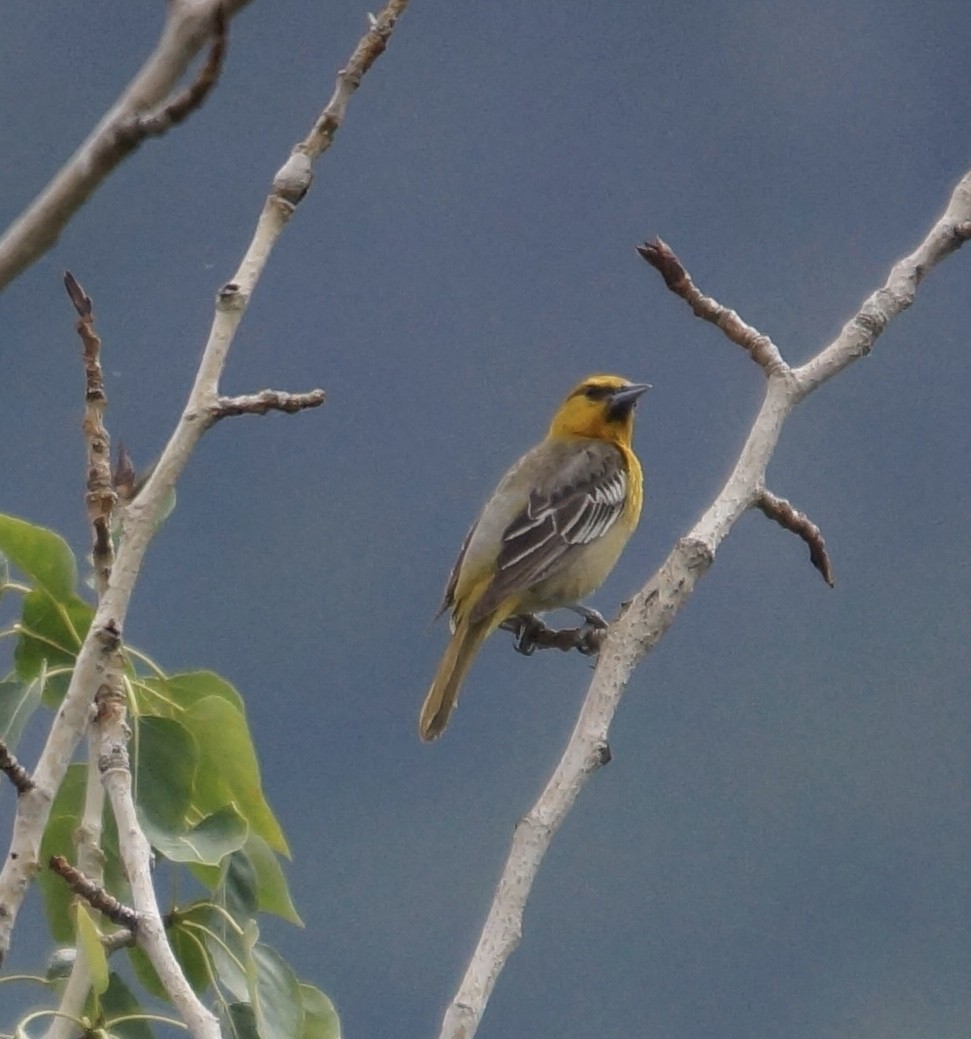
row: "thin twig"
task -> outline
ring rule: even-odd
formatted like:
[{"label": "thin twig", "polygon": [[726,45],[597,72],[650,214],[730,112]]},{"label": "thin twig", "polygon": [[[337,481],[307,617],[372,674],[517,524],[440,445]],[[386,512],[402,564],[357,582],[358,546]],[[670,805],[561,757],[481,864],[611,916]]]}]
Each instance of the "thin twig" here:
[{"label": "thin twig", "polygon": [[0,739],[0,771],[4,772],[20,794],[24,794],[33,789],[34,783],[26,769],[9,749],[4,741]]},{"label": "thin twig", "polygon": [[785,529],[799,536],[809,547],[811,563],[819,572],[830,587],[834,586],[830,560],[820,528],[811,521],[808,516],[793,507],[790,502],[763,489],[754,503],[758,509]]},{"label": "thin twig", "polygon": [[667,244],[658,237],[637,247],[637,252],[660,273],[668,288],[687,302],[696,316],[716,325],[732,342],[746,350],[768,376],[785,371],[787,367],[778,349],[770,338],[744,322],[736,312],[718,303],[715,299],[700,292],[685,268]]},{"label": "thin twig", "polygon": [[[82,425],[86,449],[86,506],[92,533],[92,558],[95,590],[99,601],[107,590],[114,561],[114,550],[111,533],[117,500],[110,464],[110,437],[104,423],[104,412],[108,404],[101,361],[101,341],[95,329],[92,300],[69,270],[64,276],[67,292],[78,314],[77,331],[81,340],[85,371],[85,410]],[[110,896],[103,891],[104,857],[102,847],[105,793],[98,767],[98,734],[95,726],[89,726],[87,737],[88,757],[82,817],[74,835],[78,867],[73,880],[83,877],[91,893],[102,892],[104,897],[91,902],[96,908],[111,907]],[[68,981],[61,994],[59,1013],[52,1022],[45,1039],[67,1039],[71,1034],[71,1021],[81,1014],[91,986],[90,967],[86,957],[75,957]],[[108,674],[116,673],[117,664]]]},{"label": "thin twig", "polygon": [[293,148],[290,156],[274,177],[274,192],[295,206],[300,202],[308,190],[312,180],[312,164],[332,143],[343,122],[350,98],[360,85],[363,77],[386,48],[398,20],[406,8],[409,0],[390,0],[378,16],[369,16],[370,30],[362,37],[347,63],[338,73],[334,92],[307,136]]},{"label": "thin twig", "polygon": [[142,114],[136,113],[118,127],[119,135],[129,140],[133,149],[148,137],[160,136],[183,121],[202,105],[216,84],[222,71],[228,40],[228,19],[222,3],[217,3],[213,17],[212,40],[207,58],[193,82],[173,98],[162,105],[155,111]]},{"label": "thin twig", "polygon": [[81,340],[85,367],[85,411],[82,424],[87,454],[86,506],[92,530],[92,553],[96,591],[100,599],[107,588],[113,563],[114,552],[111,537],[112,515],[117,499],[113,484],[110,460],[110,438],[103,420],[107,399],[100,356],[101,341],[95,330],[92,301],[70,271],[64,273],[65,286],[78,315],[76,329]]},{"label": "thin twig", "polygon": [[230,397],[219,397],[208,413],[214,422],[224,418],[250,414],[264,415],[271,410],[276,410],[291,414],[323,405],[325,398],[325,390],[317,389],[302,393],[293,393],[268,389],[255,394]]},{"label": "thin twig", "polygon": [[72,891],[87,902],[92,908],[101,913],[117,925],[133,930],[137,927],[138,919],[135,910],[125,905],[78,869],[71,865],[65,857],[60,855],[52,855],[49,861],[49,868],[61,877]]}]

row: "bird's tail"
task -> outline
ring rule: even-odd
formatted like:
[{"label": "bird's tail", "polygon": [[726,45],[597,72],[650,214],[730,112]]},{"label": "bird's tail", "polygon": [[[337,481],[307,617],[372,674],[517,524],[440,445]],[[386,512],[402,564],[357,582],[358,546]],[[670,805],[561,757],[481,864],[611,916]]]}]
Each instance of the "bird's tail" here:
[{"label": "bird's tail", "polygon": [[461,685],[468,670],[482,643],[494,627],[491,618],[471,623],[464,617],[454,631],[422,707],[419,720],[419,732],[422,739],[429,742],[442,734],[457,700]]}]

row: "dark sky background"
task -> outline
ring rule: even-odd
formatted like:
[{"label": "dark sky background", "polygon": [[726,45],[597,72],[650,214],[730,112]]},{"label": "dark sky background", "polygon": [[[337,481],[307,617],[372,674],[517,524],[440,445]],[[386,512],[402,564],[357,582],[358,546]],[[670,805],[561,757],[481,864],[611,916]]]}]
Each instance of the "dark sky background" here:
[{"label": "dark sky background", "polygon": [[[260,284],[228,363],[224,392],[325,387],[329,402],[315,413],[227,421],[207,435],[180,484],[178,506],[149,552],[125,634],[169,669],[215,668],[244,693],[268,791],[295,854],[288,873],[306,930],[268,922],[263,935],[338,1004],[348,1039],[434,1035],[484,920],[515,823],[538,795],[570,732],[590,674],[579,655],[517,656],[499,635],[482,650],[446,737],[431,747],[417,741],[416,714],[446,639],[429,621],[466,527],[504,468],[542,435],[557,401],[582,375],[603,369],[655,384],[640,408],[636,441],[649,481],[644,519],[618,568],[592,602],[611,616],[708,505],[733,464],[763,392],[760,370],[670,294],[633,248],[660,233],[704,288],[772,336],[792,363],[812,356],[925,234],[969,163],[971,8],[963,0],[673,4],[416,0],[364,87]],[[664,642],[635,675],[612,732],[613,763],[591,782],[553,845],[526,911],[523,942],[500,980],[479,1036],[703,1039],[966,1039],[971,1018],[971,644],[969,262],[966,252],[949,259],[863,361],[807,401],[787,425],[768,480],[823,527],[838,583],[829,591],[798,541],[756,514],[743,518]],[[2,509],[57,529],[84,555],[82,373],[61,271],[69,267],[94,297],[110,395],[109,426],[143,464],[156,457],[183,405],[210,321],[213,295],[245,249],[271,176],[316,116],[365,24],[362,4],[255,2],[233,24],[226,72],[212,100],[184,127],[138,151],[80,212],[57,246],[0,297]],[[19,212],[94,124],[155,44],[162,5],[51,2],[4,7],[0,37],[2,222]],[[33,897],[9,968],[27,968],[46,948]],[[0,807],[5,847],[13,798],[4,790]]]}]

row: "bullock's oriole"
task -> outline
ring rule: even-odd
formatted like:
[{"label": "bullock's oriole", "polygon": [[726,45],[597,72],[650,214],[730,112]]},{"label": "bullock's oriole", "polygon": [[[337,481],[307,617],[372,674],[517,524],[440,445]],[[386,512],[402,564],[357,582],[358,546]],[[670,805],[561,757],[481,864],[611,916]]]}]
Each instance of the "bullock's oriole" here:
[{"label": "bullock's oriole", "polygon": [[443,732],[469,666],[485,638],[512,616],[577,604],[600,585],[612,569],[640,518],[643,496],[643,471],[632,449],[633,413],[638,399],[648,387],[610,374],[589,376],[573,389],[553,418],[546,438],[522,457],[501,480],[466,537],[448,581],[439,614],[450,610],[452,636],[420,712],[419,730],[422,740],[433,740]]}]

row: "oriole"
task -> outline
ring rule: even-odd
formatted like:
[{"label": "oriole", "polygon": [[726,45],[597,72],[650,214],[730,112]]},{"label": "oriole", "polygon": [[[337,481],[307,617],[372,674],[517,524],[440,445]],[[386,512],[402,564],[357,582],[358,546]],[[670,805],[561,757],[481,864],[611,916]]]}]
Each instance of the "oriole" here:
[{"label": "oriole", "polygon": [[[451,610],[451,638],[421,710],[418,727],[422,740],[431,741],[443,732],[471,662],[484,640],[511,616],[577,604],[600,585],[612,569],[639,520],[643,498],[643,471],[632,449],[633,412],[639,398],[650,386],[599,373],[579,382],[556,412],[545,439],[525,454],[501,480],[468,533],[448,580],[438,615]],[[589,618],[593,611],[578,610]]]}]

